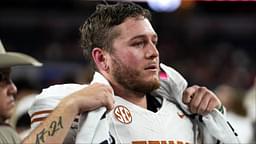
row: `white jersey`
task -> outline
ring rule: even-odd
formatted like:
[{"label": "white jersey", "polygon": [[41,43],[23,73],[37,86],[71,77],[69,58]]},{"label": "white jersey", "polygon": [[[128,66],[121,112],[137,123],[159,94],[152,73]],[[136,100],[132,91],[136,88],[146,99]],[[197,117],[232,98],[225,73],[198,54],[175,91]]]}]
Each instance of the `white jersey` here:
[{"label": "white jersey", "polygon": [[28,111],[29,114],[31,119],[31,128],[33,129],[37,127],[44,119],[48,117],[48,116],[55,108],[61,100],[62,99],[70,94],[87,86],[88,85],[72,84],[65,84],[61,85],[55,85],[43,90],[39,95],[37,95],[34,102]]},{"label": "white jersey", "polygon": [[[189,143],[193,143],[193,126],[191,120],[174,104],[170,102],[165,99],[163,99],[162,105],[158,112],[155,113],[151,111],[138,106],[127,101],[121,98],[122,97],[115,96],[115,107],[112,111],[107,114],[107,118],[109,122],[110,128],[110,133],[114,139],[118,143],[129,143],[148,142],[152,141],[156,142],[162,141],[172,143],[170,142],[182,144]],[[32,129],[38,126],[48,115],[57,105],[61,99],[73,92],[83,88],[87,85],[71,84],[66,84],[64,85],[56,85],[44,90],[41,94],[37,96],[35,102],[29,111],[31,118],[32,122]],[[73,127],[77,124],[74,120]]]},{"label": "white jersey", "polygon": [[[80,120],[83,122],[88,122],[87,124],[81,125],[81,128],[76,139],[75,137],[78,129],[77,121],[74,122],[71,127],[71,131],[66,138],[68,138],[67,143],[74,143],[75,139],[79,143],[80,140],[88,140],[88,144],[94,141],[98,143],[108,141],[111,143],[111,139],[118,143],[150,144],[156,143],[168,144],[166,143],[175,144],[197,143],[198,131],[200,128],[203,135],[199,136],[203,138],[203,143],[219,143],[218,138],[225,143],[231,142],[238,143],[237,135],[226,120],[221,113],[215,110],[207,115],[193,121],[182,112],[183,109],[185,113],[186,108],[181,101],[181,94],[186,86],[186,83],[183,82],[179,76],[174,79],[176,73],[170,73],[171,77],[166,80],[161,80],[161,86],[154,95],[156,98],[161,96],[162,100],[160,108],[156,113],[138,106],[127,101],[118,96],[114,96],[115,102],[115,108],[104,117],[103,112],[99,118],[94,117],[98,112],[97,110],[88,113],[88,120]],[[56,85],[44,90],[41,94],[37,96],[35,102],[29,111],[32,123],[31,127],[34,128],[55,108],[62,98],[74,92],[87,86],[88,85],[70,84],[63,85]],[[106,79],[98,73],[95,73],[93,80],[104,83],[108,83]],[[113,137],[109,140],[109,133]]]},{"label": "white jersey", "polygon": [[177,144],[175,143],[182,144],[193,143],[193,125],[190,119],[185,115],[183,113],[176,105],[170,102],[163,98],[162,106],[156,113],[138,106],[125,100],[120,97],[115,96],[115,108],[106,116],[110,124],[110,133],[114,138],[117,143],[134,143],[138,144],[143,143],[145,144],[153,142],[158,143],[168,143]]}]

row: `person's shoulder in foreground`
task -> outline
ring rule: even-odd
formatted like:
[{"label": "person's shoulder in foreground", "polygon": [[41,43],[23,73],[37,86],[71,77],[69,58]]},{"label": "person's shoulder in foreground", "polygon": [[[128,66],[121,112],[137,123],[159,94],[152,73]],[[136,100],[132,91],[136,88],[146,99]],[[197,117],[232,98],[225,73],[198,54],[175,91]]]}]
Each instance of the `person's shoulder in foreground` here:
[{"label": "person's shoulder in foreground", "polygon": [[21,141],[18,134],[17,133],[7,122],[12,115],[14,111],[15,103],[15,96],[17,92],[17,89],[15,85],[12,81],[10,74],[11,74],[11,68],[14,66],[26,65],[41,66],[42,64],[32,57],[28,55],[22,53],[14,52],[7,52],[3,46],[1,40],[0,42],[0,99],[1,103],[0,108],[0,143],[20,143]]}]

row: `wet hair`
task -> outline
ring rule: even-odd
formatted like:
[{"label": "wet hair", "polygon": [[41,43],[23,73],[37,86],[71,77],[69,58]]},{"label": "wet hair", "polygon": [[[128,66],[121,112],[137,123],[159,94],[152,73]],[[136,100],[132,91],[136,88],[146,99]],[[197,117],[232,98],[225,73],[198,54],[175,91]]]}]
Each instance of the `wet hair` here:
[{"label": "wet hair", "polygon": [[97,47],[103,49],[108,52],[112,52],[112,45],[113,39],[117,37],[120,34],[112,30],[114,27],[121,24],[122,23],[128,18],[135,17],[139,17],[141,16],[150,20],[151,20],[151,15],[149,11],[149,10],[143,8],[139,5],[134,3],[128,2],[118,2],[120,3],[112,4],[113,5],[105,4],[98,4],[95,11],[84,23],[80,29],[81,35],[81,46],[83,49],[86,59],[88,59],[92,65],[95,70],[97,68],[96,67],[91,54],[93,48]]}]

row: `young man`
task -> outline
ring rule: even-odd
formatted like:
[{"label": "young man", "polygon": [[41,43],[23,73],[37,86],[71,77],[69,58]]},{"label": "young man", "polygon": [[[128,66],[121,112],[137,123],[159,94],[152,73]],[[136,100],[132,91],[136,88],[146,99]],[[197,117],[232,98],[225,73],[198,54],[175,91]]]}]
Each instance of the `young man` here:
[{"label": "young man", "polygon": [[[90,143],[176,143],[184,144],[187,143],[198,143],[198,137],[204,143],[216,143],[218,138],[228,141],[227,139],[234,136],[229,127],[224,130],[229,134],[221,136],[213,133],[222,131],[218,125],[212,121],[215,116],[223,115],[215,110],[221,108],[221,103],[215,94],[206,88],[195,85],[187,88],[187,82],[173,69],[162,64],[161,67],[166,72],[162,78],[159,77],[160,68],[159,63],[159,55],[156,45],[158,40],[158,36],[152,27],[150,21],[150,12],[136,4],[130,3],[119,3],[114,5],[98,5],[95,12],[87,19],[81,29],[82,39],[82,43],[86,56],[90,58],[95,71],[94,78],[90,85],[67,84],[63,85],[56,85],[44,90],[38,97],[30,111],[32,126],[35,130],[31,134],[24,142],[37,143],[47,143],[51,142],[62,143],[66,137],[65,142]],[[81,113],[80,125],[80,130],[77,135],[78,124],[74,121],[75,117]],[[214,127],[213,131],[208,135],[202,137],[202,133]],[[194,124],[200,121],[202,124],[202,131],[198,131],[200,125]],[[195,120],[198,115],[204,115],[199,117],[199,121]],[[228,125],[225,120],[223,126]],[[56,110],[52,111],[56,106]],[[213,115],[208,116],[209,113]]]},{"label": "young man", "polygon": [[22,65],[26,65],[41,66],[42,64],[33,58],[27,55],[21,53],[13,52],[6,52],[0,40],[0,103],[1,101],[0,108],[0,144],[4,143],[8,144],[13,143],[19,143],[21,142],[19,137],[15,130],[11,127],[8,125],[7,121],[12,115],[14,111],[15,103],[15,96],[17,92],[17,89],[15,85],[12,81],[10,76],[11,74],[11,67],[16,66]]}]

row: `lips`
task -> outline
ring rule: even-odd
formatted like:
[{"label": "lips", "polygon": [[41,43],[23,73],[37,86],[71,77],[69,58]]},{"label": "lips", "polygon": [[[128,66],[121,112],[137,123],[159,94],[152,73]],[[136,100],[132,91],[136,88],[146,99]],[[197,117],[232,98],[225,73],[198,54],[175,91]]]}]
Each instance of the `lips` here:
[{"label": "lips", "polygon": [[143,69],[148,70],[158,70],[158,65],[156,64],[150,64],[148,65]]},{"label": "lips", "polygon": [[15,100],[12,96],[10,100],[8,103],[10,106],[15,106]]}]

